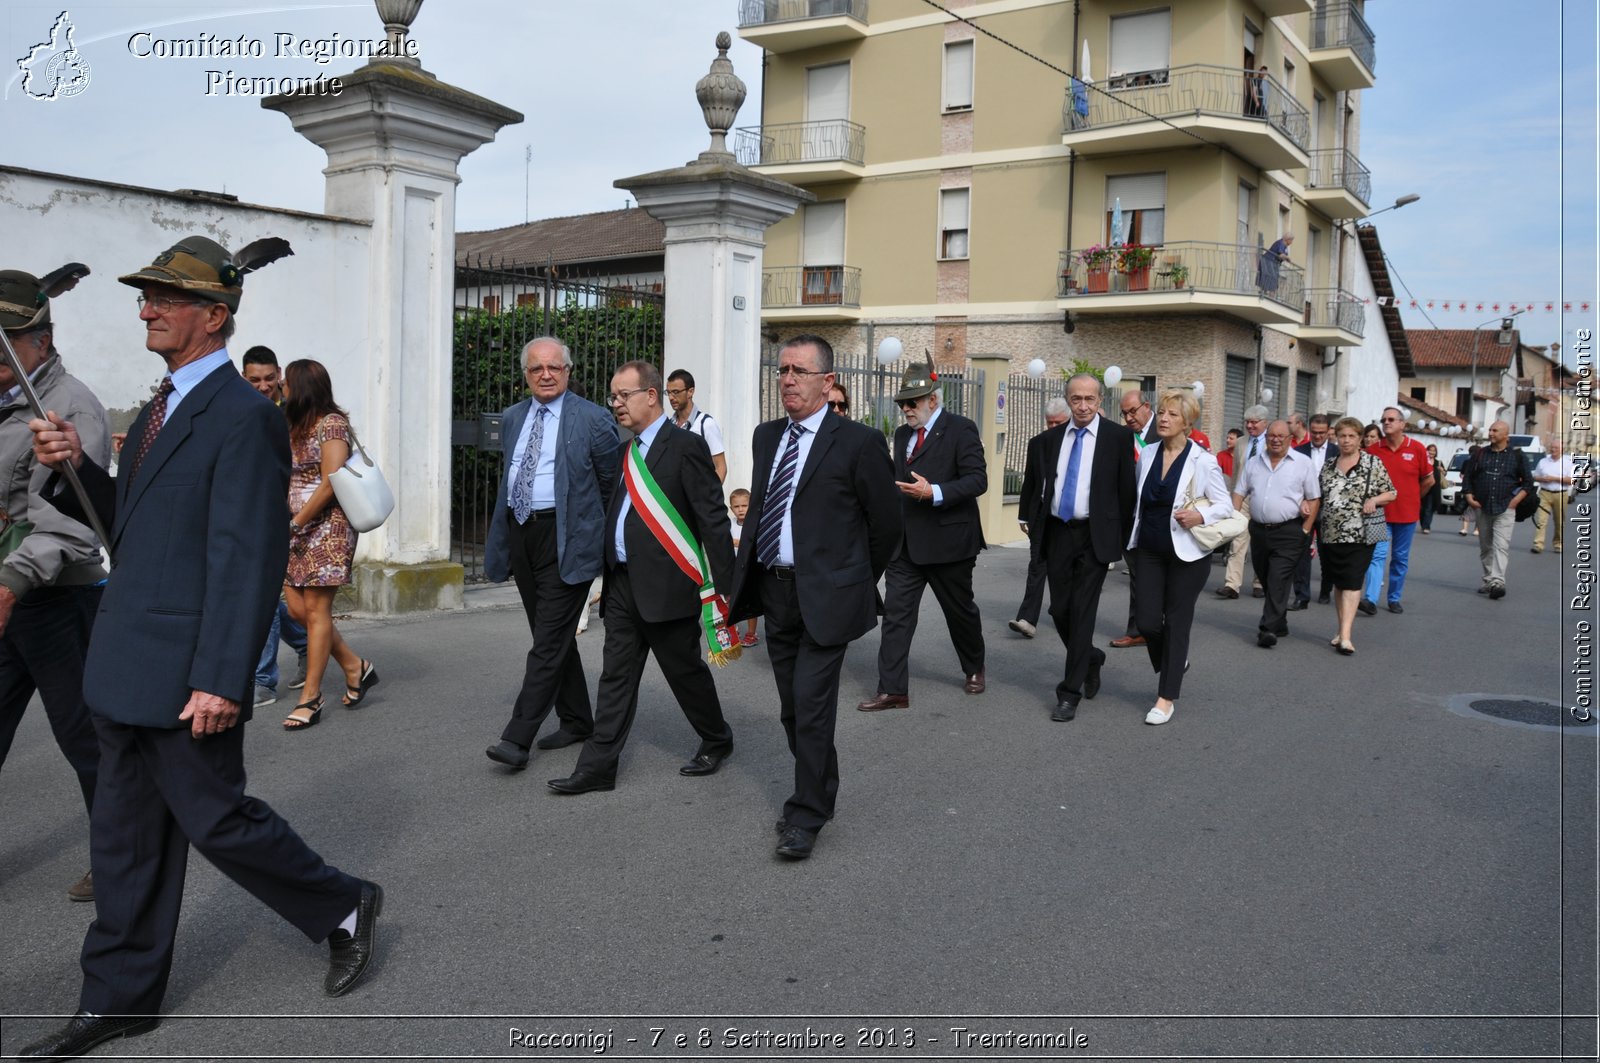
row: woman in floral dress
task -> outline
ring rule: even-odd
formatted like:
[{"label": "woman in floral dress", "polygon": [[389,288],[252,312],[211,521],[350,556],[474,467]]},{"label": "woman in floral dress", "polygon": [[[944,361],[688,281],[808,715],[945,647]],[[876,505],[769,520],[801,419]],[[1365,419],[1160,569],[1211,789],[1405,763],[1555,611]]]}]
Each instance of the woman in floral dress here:
[{"label": "woman in floral dress", "polygon": [[323,702],[320,686],[330,655],[343,671],[347,689],[342,704],[354,709],[380,679],[371,663],[359,657],[341,637],[333,621],[332,608],[338,587],[350,583],[357,535],[334,496],[329,477],[345,463],[351,453],[349,421],[344,411],[334,402],[329,375],[321,363],[307,358],[289,363],[284,372],[285,413],[289,422],[292,462],[289,493],[290,547],[284,594],[291,614],[307,631],[305,700],[296,706],[283,723],[286,730],[299,730],[319,723]]},{"label": "woman in floral dress", "polygon": [[1361,450],[1363,427],[1357,419],[1345,416],[1333,428],[1339,455],[1320,470],[1321,505],[1319,512],[1319,535],[1324,577],[1336,588],[1335,603],[1339,629],[1329,643],[1344,656],[1355,654],[1351,638],[1365,573],[1374,555],[1375,545],[1366,542],[1363,519],[1395,499],[1396,493],[1383,463],[1374,455]]}]

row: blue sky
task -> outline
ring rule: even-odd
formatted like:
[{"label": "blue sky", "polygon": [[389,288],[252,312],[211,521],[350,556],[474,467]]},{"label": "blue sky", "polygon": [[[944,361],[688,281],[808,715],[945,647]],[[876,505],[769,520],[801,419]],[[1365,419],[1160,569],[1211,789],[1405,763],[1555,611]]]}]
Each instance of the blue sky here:
[{"label": "blue sky", "polygon": [[[1414,191],[1423,200],[1375,219],[1393,269],[1420,300],[1469,302],[1469,311],[1431,314],[1440,327],[1473,327],[1493,314],[1470,311],[1471,304],[1596,298],[1596,22],[1594,0],[1372,0],[1367,17],[1377,36],[1377,86],[1365,94],[1360,156],[1373,172],[1374,208]],[[736,26],[738,0],[426,0],[413,29],[426,67],[452,82],[522,111],[528,118],[464,160],[458,206],[459,228],[488,228],[522,221],[525,175],[534,218],[622,207],[625,193],[611,187],[615,178],[684,163],[707,145],[692,87],[714,56],[714,34]],[[381,37],[371,0],[293,0],[279,4],[234,0],[7,0],[0,14],[1,78],[66,6],[77,26],[77,45],[92,66],[92,83],[79,97],[46,103],[25,99],[13,77],[0,103],[7,163],[151,186],[227,190],[248,201],[319,211],[322,205],[322,154],[252,98],[205,95],[205,69],[225,66],[245,75],[311,75],[349,70],[355,60],[141,60],[129,55],[127,36],[143,28],[165,35],[245,34],[272,42],[272,35]],[[1524,335],[1529,343],[1569,342],[1572,327],[1595,322],[1589,315],[1525,314]],[[760,51],[736,39],[731,56],[752,93],[737,124],[759,123]],[[1422,313],[1403,310],[1408,327],[1429,327]],[[523,155],[531,144],[536,159],[529,173]]]}]

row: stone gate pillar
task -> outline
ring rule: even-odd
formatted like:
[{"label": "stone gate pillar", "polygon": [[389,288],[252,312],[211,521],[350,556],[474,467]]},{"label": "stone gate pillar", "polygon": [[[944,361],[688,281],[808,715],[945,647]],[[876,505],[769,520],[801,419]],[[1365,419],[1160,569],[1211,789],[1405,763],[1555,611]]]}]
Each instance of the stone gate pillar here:
[{"label": "stone gate pillar", "polygon": [[520,113],[439,80],[406,55],[405,29],[421,4],[416,1],[389,7],[408,13],[386,19],[392,57],[377,59],[341,78],[340,95],[286,95],[263,99],[263,107],[287,114],[297,132],[327,151],[325,211],[372,222],[365,309],[368,319],[365,422],[356,425],[362,443],[384,471],[397,499],[395,511],[381,529],[362,535],[355,582],[360,610],[382,615],[462,606],[463,567],[449,560],[452,318],[454,298],[455,197],[460,159],[493,138],[501,127],[523,121]]},{"label": "stone gate pillar", "polygon": [[732,39],[725,31],[717,36],[718,56],[695,89],[712,136],[710,148],[684,167],[620,179],[614,185],[632,193],[641,208],[665,225],[665,345],[663,373],[685,368],[696,378],[696,406],[714,414],[725,431],[728,488],[751,485],[750,438],[760,419],[760,322],[762,262],[766,229],[816,197],[803,189],[753,172],[739,164],[724,139],[747,92],[726,54]]}]

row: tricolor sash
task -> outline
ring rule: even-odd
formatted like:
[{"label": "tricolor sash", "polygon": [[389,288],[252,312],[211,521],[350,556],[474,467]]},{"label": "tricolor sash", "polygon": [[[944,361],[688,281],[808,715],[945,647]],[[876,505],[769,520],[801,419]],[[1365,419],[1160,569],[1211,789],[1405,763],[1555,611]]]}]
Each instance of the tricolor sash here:
[{"label": "tricolor sash", "polygon": [[623,465],[624,482],[631,503],[654,537],[681,571],[698,586],[702,609],[701,622],[709,648],[708,659],[720,668],[742,656],[742,647],[728,625],[728,602],[716,591],[703,548],[690,532],[682,518],[655,480],[647,466],[637,445],[631,445]]}]

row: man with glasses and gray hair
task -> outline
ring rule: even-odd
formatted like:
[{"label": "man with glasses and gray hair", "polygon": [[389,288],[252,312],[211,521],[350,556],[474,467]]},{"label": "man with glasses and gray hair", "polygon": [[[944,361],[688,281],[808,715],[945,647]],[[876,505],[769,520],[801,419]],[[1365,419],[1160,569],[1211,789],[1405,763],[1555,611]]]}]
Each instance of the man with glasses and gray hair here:
[{"label": "man with glasses and gray hair", "polygon": [[537,742],[540,749],[552,749],[587,740],[593,730],[591,704],[574,634],[592,581],[602,574],[605,514],[618,480],[620,436],[611,414],[569,391],[572,361],[569,348],[553,337],[530,340],[521,357],[531,396],[503,412],[502,439],[506,470],[499,481],[485,549],[485,573],[493,581],[515,580],[532,636],[522,687],[501,738],[486,751],[490,760],[516,770],[526,767],[535,735],[555,702],[560,728]]},{"label": "man with glasses and gray hair", "polygon": [[[1389,537],[1387,609],[1393,614],[1403,613],[1401,601],[1409,562],[1409,554],[1420,519],[1422,497],[1434,486],[1433,463],[1424,445],[1405,434],[1406,417],[1398,407],[1386,407],[1381,418],[1382,438],[1367,451],[1382,461],[1397,492],[1397,497],[1384,508]],[[1384,560],[1376,554],[1368,568],[1360,610],[1367,615],[1375,615],[1384,580]]]}]

